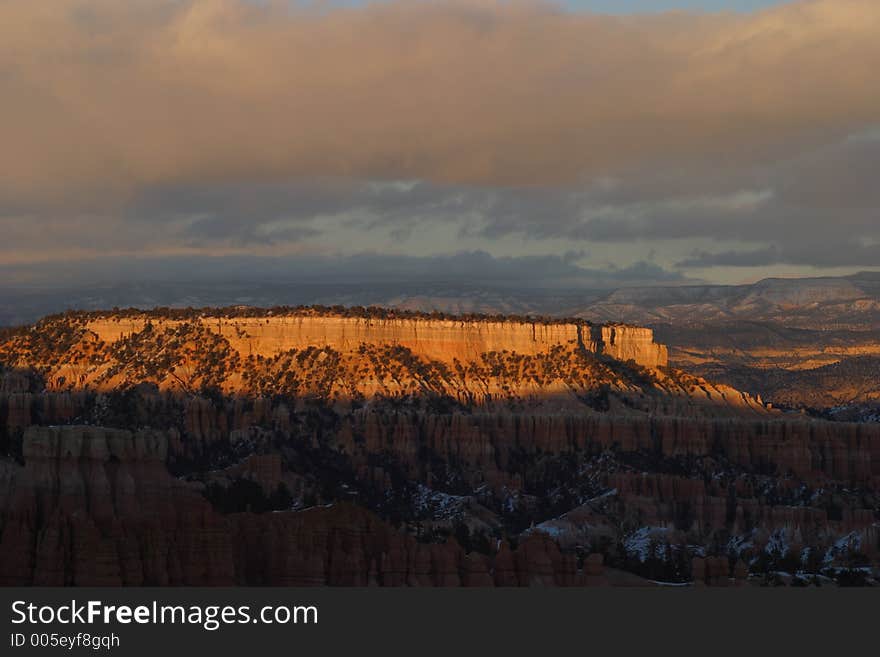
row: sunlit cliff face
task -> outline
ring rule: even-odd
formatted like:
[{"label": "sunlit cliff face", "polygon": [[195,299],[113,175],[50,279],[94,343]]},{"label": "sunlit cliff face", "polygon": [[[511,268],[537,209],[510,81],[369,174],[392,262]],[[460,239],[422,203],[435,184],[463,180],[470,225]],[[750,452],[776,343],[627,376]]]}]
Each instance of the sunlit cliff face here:
[{"label": "sunlit cliff face", "polygon": [[494,316],[458,317],[366,309],[279,308],[264,310],[243,307],[212,312],[191,310],[120,311],[56,315],[25,330],[11,330],[0,343],[0,366],[12,373],[6,384],[16,391],[27,390],[36,376],[52,392],[110,392],[146,386],[185,397],[211,393],[273,398],[281,395],[300,402],[311,400],[342,408],[356,408],[366,402],[392,399],[507,409],[544,408],[582,412],[594,406],[608,412],[611,393],[629,411],[721,415],[772,415],[760,398],[668,368],[667,347],[654,342],[652,329],[619,324],[593,326],[581,321]]},{"label": "sunlit cliff face", "polygon": [[880,58],[880,7],[872,0],[802,0],[751,14],[681,12],[655,15],[601,16],[534,2],[385,2],[350,8],[225,0],[155,1],[64,0],[49,9],[18,0],[0,6],[0,70],[5,94],[0,111],[0,226],[4,232],[0,264],[106,256],[349,254],[364,251],[425,256],[484,248],[497,257],[573,252],[588,267],[648,261],[692,275],[739,277],[774,265],[794,272],[868,267],[877,263],[877,189],[869,174],[877,160],[880,99],[873,63]]}]

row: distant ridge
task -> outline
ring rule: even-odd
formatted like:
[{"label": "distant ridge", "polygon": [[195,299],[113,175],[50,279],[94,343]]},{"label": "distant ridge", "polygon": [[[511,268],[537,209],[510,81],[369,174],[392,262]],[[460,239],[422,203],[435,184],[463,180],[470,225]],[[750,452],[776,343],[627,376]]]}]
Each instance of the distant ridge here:
[{"label": "distant ridge", "polygon": [[92,311],[114,308],[142,310],[158,307],[171,311],[188,308],[220,308],[228,314],[244,314],[250,306],[271,309],[313,306],[360,312],[357,308],[384,307],[389,312],[440,313],[442,317],[519,317],[538,322],[573,321],[587,322],[622,321],[638,325],[728,321],[733,320],[766,321],[804,328],[842,327],[859,329],[880,328],[880,272],[867,271],[843,277],[767,278],[752,284],[736,285],[703,284],[635,286],[600,289],[538,289],[475,283],[467,285],[448,283],[400,283],[394,284],[234,281],[209,284],[186,281],[144,284],[132,283],[47,289],[7,287],[0,289],[0,326],[31,324],[40,318],[69,310]]}]

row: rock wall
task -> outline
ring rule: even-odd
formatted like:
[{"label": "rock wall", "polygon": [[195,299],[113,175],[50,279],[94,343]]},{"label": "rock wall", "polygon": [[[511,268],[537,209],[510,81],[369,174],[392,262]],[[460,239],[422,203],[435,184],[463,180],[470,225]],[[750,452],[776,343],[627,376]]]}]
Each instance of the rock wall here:
[{"label": "rock wall", "polygon": [[24,436],[25,466],[0,460],[0,586],[28,585],[131,586],[145,585],[410,586],[556,586],[601,584],[603,571],[599,554],[579,571],[572,555],[563,555],[556,543],[543,536],[534,537],[512,550],[502,541],[492,555],[468,554],[452,539],[443,544],[423,544],[394,530],[369,511],[346,503],[296,512],[219,514],[213,510],[196,485],[173,478],[163,463],[170,443],[161,432],[132,432],[91,427],[31,427]]},{"label": "rock wall", "polygon": [[658,457],[706,457],[722,453],[731,463],[744,468],[794,474],[799,480],[816,484],[837,480],[858,486],[880,486],[880,426],[835,423],[668,418],[612,417],[600,415],[561,415],[457,414],[438,416],[359,411],[346,418],[332,440],[366,468],[371,453],[386,451],[411,468],[410,475],[418,479],[424,448],[448,461],[461,464],[473,479],[469,483],[475,488],[485,483],[493,487],[517,488],[509,469],[511,454],[523,451],[530,455],[598,451],[614,447],[623,451],[655,453]]},{"label": "rock wall", "polygon": [[[510,453],[517,450],[553,454],[616,447],[625,452],[646,451],[667,457],[702,457],[721,453],[734,465],[752,469],[772,468],[781,473],[789,472],[805,482],[818,483],[824,479],[880,487],[880,425],[835,422],[767,416],[718,417],[597,413],[588,410],[544,412],[532,408],[529,412],[494,411],[437,413],[410,410],[400,411],[378,407],[355,410],[342,415],[332,433],[323,432],[323,440],[365,466],[371,454],[389,452],[416,475],[422,465],[420,453],[425,447],[445,460],[459,463],[485,482],[509,486],[504,474]],[[180,398],[158,393],[143,396],[129,411],[131,423],[155,424],[159,417],[174,418],[179,412],[182,437],[173,428],[168,435],[171,454],[195,458],[212,444],[244,441],[255,426],[265,427],[286,436],[303,430],[295,426],[296,410],[282,400],[232,398],[220,406],[210,399],[196,396]],[[37,428],[30,425],[65,424],[88,413],[85,393],[0,394],[0,427],[9,434]],[[249,467],[261,469],[258,458]]]},{"label": "rock wall", "polygon": [[[252,355],[271,356],[290,349],[329,346],[343,353],[355,352],[362,343],[399,345],[409,348],[417,355],[447,363],[456,359],[463,362],[474,360],[484,353],[508,351],[524,355],[536,355],[556,346],[579,345],[590,351],[626,360],[631,359],[646,367],[654,368],[667,365],[667,348],[653,343],[652,329],[615,325],[591,332],[588,326],[572,323],[411,319],[373,319],[354,317],[292,315],[279,317],[245,318],[201,317],[202,324],[224,337],[244,357]],[[144,317],[106,318],[89,321],[85,326],[103,341],[110,343],[142,330],[148,320]],[[175,320],[151,319],[157,329],[172,326],[180,322]]]},{"label": "rock wall", "polygon": [[[529,496],[528,480],[551,454],[598,457],[610,452],[637,454],[649,459],[633,469],[609,469],[596,484],[642,525],[708,536],[720,531],[747,538],[753,553],[762,554],[784,532],[785,541],[798,555],[801,546],[826,550],[851,533],[873,563],[880,557],[880,529],[869,491],[880,488],[880,426],[803,421],[612,417],[603,414],[553,415],[478,413],[437,414],[363,408],[330,425],[299,424],[282,402],[230,400],[225,408],[205,399],[187,400],[182,429],[128,431],[90,426],[32,426],[23,431],[22,465],[9,458],[0,461],[0,584],[93,585],[351,584],[410,585],[587,585],[603,581],[601,565],[576,564],[572,550],[607,520],[589,504],[542,524],[555,529],[548,535],[537,530],[514,549],[498,543],[487,554],[467,553],[456,543],[424,544],[389,527],[366,508],[344,504],[278,513],[220,513],[204,494],[203,484],[171,477],[166,464],[244,445],[253,438],[254,421],[262,423],[276,440],[292,437],[306,445],[329,447],[343,456],[358,480],[382,492],[402,467],[407,480],[432,487],[450,466],[471,490],[491,488],[499,495]],[[251,453],[238,463],[208,477],[206,482],[243,478],[260,484],[268,494],[285,475],[279,453]],[[645,471],[669,458],[699,463],[726,462],[741,473],[733,478]],[[731,573],[709,562],[694,569],[697,581],[726,583]],[[822,496],[839,496],[841,501],[832,505],[792,496],[806,483]],[[154,412],[174,397],[157,395],[146,403]],[[769,490],[755,474],[772,473],[773,489]]]},{"label": "rock wall", "polygon": [[654,343],[653,330],[646,328],[614,324],[599,327],[594,332],[593,350],[623,361],[632,360],[648,368],[664,367],[668,365],[668,351],[666,346]]}]

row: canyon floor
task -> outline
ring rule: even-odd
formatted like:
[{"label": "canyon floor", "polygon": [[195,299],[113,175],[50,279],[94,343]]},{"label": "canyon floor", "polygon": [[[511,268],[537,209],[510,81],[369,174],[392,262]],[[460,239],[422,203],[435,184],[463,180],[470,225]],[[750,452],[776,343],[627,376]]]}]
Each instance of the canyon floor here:
[{"label": "canyon floor", "polygon": [[[736,301],[705,289],[680,302],[725,305],[723,318],[703,309],[699,321],[656,308],[676,305],[655,290],[651,322],[616,298],[592,304],[593,324],[574,312],[571,319],[533,313],[478,315],[395,308],[308,307],[171,309],[70,312],[0,332],[0,584],[73,585],[689,586],[799,585],[803,586],[876,585],[880,574],[880,426],[871,410],[878,396],[875,308],[852,292],[853,318],[808,295],[809,322],[760,315],[754,300]],[[837,324],[821,329],[809,324],[834,315]],[[751,305],[749,322],[736,315],[741,305]]]}]

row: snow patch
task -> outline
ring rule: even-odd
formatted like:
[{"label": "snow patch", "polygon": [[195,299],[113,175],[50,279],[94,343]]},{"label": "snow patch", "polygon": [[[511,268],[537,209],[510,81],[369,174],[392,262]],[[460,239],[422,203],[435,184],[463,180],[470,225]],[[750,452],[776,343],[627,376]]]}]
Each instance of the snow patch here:
[{"label": "snow patch", "polygon": [[662,559],[665,553],[666,538],[669,530],[665,527],[658,527],[646,526],[638,529],[627,537],[623,542],[624,548],[628,556],[635,557],[643,563],[652,557]]}]

